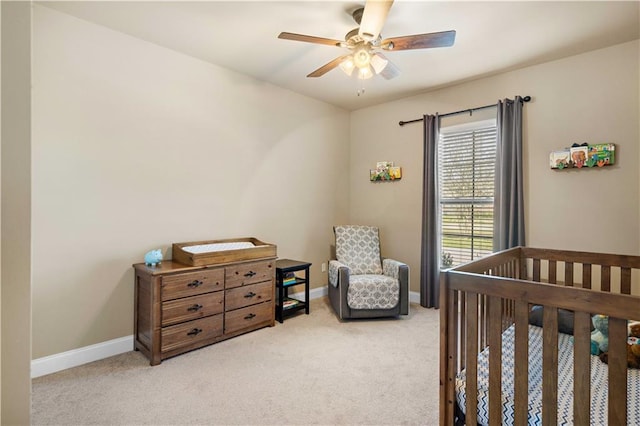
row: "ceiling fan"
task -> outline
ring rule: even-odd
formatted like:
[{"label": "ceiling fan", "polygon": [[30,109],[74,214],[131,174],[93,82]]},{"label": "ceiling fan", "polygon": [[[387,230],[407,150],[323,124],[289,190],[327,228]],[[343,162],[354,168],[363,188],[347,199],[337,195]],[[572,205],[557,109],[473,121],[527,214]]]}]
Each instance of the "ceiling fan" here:
[{"label": "ceiling fan", "polygon": [[338,57],[307,75],[307,77],[319,77],[339,66],[349,76],[357,69],[357,77],[361,79],[371,78],[374,74],[378,74],[387,79],[391,79],[399,75],[399,69],[383,55],[380,51],[392,51],[444,47],[448,47],[454,44],[456,32],[454,30],[388,38],[383,40],[380,34],[388,13],[394,0],[367,0],[364,8],[358,8],[351,14],[359,26],[346,34],[344,41],[286,32],[281,32],[277,38],[347,48],[351,53]]}]

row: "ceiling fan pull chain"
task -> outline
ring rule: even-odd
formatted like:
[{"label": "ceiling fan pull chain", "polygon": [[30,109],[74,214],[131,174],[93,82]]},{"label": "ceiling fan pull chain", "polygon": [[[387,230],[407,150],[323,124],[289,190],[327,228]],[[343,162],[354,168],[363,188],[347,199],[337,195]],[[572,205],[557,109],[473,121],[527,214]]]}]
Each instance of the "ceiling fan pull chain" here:
[{"label": "ceiling fan pull chain", "polygon": [[360,82],[360,86],[361,86],[357,91],[357,96],[359,96],[363,95],[365,91],[364,84],[364,79],[358,76],[357,80]]}]

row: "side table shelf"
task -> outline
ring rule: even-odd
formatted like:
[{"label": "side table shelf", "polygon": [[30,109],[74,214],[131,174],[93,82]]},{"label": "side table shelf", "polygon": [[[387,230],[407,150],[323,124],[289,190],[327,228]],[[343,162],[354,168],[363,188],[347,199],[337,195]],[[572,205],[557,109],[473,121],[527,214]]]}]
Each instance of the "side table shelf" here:
[{"label": "side table shelf", "polygon": [[[276,261],[276,279],[277,297],[275,309],[276,319],[281,323],[287,317],[300,310],[304,309],[306,314],[309,315],[309,271],[311,263],[287,259],[280,259]],[[300,285],[304,285],[305,297],[303,301],[289,296],[289,288]],[[285,276],[290,273],[295,274],[295,281],[285,283]]]}]

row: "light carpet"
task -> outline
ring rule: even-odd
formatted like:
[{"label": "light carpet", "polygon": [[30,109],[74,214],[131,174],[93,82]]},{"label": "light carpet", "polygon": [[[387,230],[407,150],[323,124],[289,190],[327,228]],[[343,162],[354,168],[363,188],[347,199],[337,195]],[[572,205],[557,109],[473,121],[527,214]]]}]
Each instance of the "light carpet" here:
[{"label": "light carpet", "polygon": [[133,351],[35,379],[32,385],[32,425],[279,425],[438,425],[439,341],[439,311],[411,304],[410,315],[392,319],[338,321],[326,297],[311,301],[311,314],[301,313],[271,327],[265,328],[163,361],[153,368],[142,354]]}]

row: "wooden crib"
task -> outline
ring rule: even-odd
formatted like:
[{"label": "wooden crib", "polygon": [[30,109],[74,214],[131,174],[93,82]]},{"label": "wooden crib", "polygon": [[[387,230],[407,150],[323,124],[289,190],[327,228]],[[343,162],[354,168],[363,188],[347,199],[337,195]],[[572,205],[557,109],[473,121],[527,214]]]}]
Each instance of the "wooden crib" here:
[{"label": "wooden crib", "polygon": [[[441,317],[440,348],[440,425],[462,424],[473,425],[485,423],[496,425],[504,423],[519,425],[535,423],[532,419],[537,418],[545,425],[563,424],[563,419],[569,418],[568,424],[584,425],[594,421],[595,408],[592,394],[604,386],[591,384],[595,368],[606,368],[604,376],[608,383],[608,396],[604,395],[602,411],[609,425],[640,424],[640,416],[628,406],[629,389],[640,389],[640,381],[634,385],[640,370],[627,370],[627,320],[640,320],[640,256],[632,256],[516,247],[442,272],[440,301]],[[609,315],[609,366],[590,354],[591,314]],[[540,414],[531,401],[530,358],[540,357]],[[541,338],[533,343],[529,316],[532,305],[544,305],[542,328],[538,328]],[[559,366],[559,337],[564,338],[572,354],[571,377],[563,377],[567,369]],[[572,338],[558,332],[558,310],[570,310],[574,317]],[[558,409],[559,401],[569,397],[568,413]],[[566,379],[573,383],[570,390],[557,389]],[[505,377],[512,381],[509,395],[505,394]],[[479,417],[479,405],[489,413],[485,420]],[[482,374],[486,375],[486,393],[481,389]],[[487,364],[478,363],[485,355]],[[512,348],[506,349],[507,342],[511,342]],[[511,341],[504,337],[509,332]],[[464,403],[457,402],[463,395]]]}]

